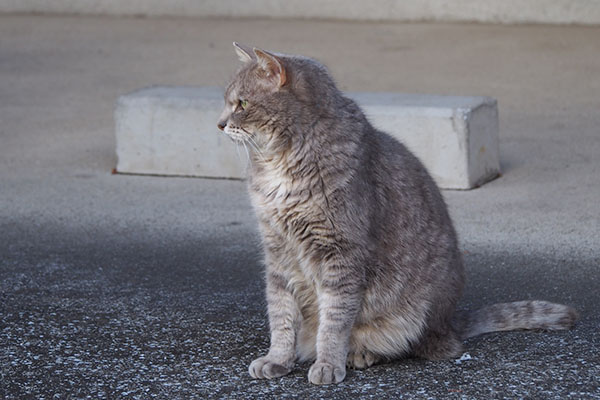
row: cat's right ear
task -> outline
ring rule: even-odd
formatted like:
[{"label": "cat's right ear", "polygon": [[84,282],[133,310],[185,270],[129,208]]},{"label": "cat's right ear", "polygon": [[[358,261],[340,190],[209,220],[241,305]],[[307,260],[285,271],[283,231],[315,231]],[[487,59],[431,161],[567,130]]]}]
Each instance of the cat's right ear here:
[{"label": "cat's right ear", "polygon": [[233,45],[238,56],[240,60],[241,61],[245,63],[249,62],[256,59],[256,57],[253,51],[253,49],[233,41]]},{"label": "cat's right ear", "polygon": [[276,85],[276,89],[282,87],[286,82],[286,70],[280,58],[270,53],[260,49],[254,48],[253,50],[257,58],[258,63],[266,72],[266,76],[267,80]]}]

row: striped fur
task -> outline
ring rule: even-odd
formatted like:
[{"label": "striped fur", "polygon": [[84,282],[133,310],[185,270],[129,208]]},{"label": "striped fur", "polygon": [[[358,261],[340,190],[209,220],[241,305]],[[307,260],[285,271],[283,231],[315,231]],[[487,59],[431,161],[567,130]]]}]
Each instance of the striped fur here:
[{"label": "striped fur", "polygon": [[465,339],[487,333],[501,331],[538,329],[545,330],[561,330],[572,327],[578,318],[576,310],[568,306],[537,300],[523,301],[496,304],[471,312],[458,312],[456,318],[456,327],[461,334],[461,338]]},{"label": "striped fur", "polygon": [[338,90],[324,67],[316,61],[302,57],[273,54],[236,45],[236,49],[244,63],[225,92],[226,105],[218,125],[233,139],[250,150],[249,191],[257,215],[265,253],[267,302],[272,344],[268,354],[252,362],[248,370],[254,378],[273,378],[289,373],[297,360],[316,360],[309,371],[309,380],[316,384],[339,382],[345,378],[346,364],[356,368],[367,367],[379,361],[412,354],[430,359],[441,359],[460,355],[464,337],[497,330],[518,329],[565,329],[573,324],[577,314],[569,307],[543,302],[522,302],[491,306],[475,312],[455,314],[455,308],[463,290],[464,272],[456,235],[442,196],[424,166],[399,142],[372,127],[356,104]]}]

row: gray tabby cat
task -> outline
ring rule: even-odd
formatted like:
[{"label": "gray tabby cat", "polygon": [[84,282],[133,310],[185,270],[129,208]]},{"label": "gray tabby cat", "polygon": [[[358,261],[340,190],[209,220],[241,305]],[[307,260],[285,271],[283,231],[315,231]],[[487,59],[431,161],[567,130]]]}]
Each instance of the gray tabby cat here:
[{"label": "gray tabby cat", "polygon": [[395,139],[373,127],[355,103],[339,91],[324,66],[309,58],[271,53],[233,43],[243,64],[225,92],[225,108],[218,125],[232,140],[250,147],[249,191],[260,225],[266,261],[266,291],[271,338],[269,354],[253,361],[248,369],[252,377],[270,379],[288,374],[297,360],[315,360],[308,373],[309,382],[321,384],[343,381],[347,367],[366,368],[377,362],[410,355],[437,360],[461,355],[463,339],[487,332],[520,329],[569,329],[578,317],[576,311],[567,306],[541,301],[524,301],[493,305],[474,312],[454,313],[464,285],[463,265],[455,231],[440,191],[420,161]]}]

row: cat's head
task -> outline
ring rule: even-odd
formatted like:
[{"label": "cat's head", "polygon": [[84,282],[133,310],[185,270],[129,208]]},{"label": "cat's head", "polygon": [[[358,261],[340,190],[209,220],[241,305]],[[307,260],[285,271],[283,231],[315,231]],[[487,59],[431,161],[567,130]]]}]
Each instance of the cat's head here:
[{"label": "cat's head", "polygon": [[327,91],[333,89],[334,85],[325,68],[316,61],[303,57],[278,54],[234,43],[234,47],[243,64],[234,77],[224,93],[225,105],[217,126],[238,143],[245,142],[262,152],[279,151],[287,147],[301,129],[293,129],[304,124],[309,124],[317,118],[322,100],[327,98]]}]

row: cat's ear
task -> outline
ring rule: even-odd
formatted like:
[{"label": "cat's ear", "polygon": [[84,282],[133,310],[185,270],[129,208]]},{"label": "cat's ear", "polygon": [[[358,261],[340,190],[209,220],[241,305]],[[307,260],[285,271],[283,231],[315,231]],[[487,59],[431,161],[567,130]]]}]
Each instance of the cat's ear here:
[{"label": "cat's ear", "polygon": [[245,63],[256,59],[256,56],[251,48],[247,46],[243,45],[233,41],[233,45],[236,52],[240,60],[241,61]]},{"label": "cat's ear", "polygon": [[286,83],[286,72],[285,68],[281,59],[274,55],[265,51],[255,48],[253,49],[255,53],[258,64],[267,72],[267,78],[275,84],[278,88],[282,86]]}]

